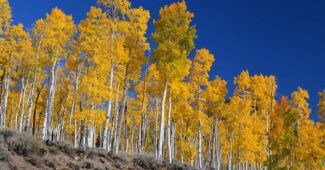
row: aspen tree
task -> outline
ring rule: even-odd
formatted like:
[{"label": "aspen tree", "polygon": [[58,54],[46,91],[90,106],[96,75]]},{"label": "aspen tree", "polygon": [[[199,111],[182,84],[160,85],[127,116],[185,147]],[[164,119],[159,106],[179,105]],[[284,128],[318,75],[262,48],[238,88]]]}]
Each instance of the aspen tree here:
[{"label": "aspen tree", "polygon": [[[188,74],[190,60],[186,58],[189,53],[194,47],[194,43],[193,41],[196,36],[196,32],[195,27],[191,26],[190,25],[193,15],[193,14],[187,11],[187,7],[184,0],[183,2],[174,3],[161,9],[159,13],[159,19],[154,21],[155,28],[155,32],[152,34],[152,38],[158,46],[154,49],[153,54],[151,61],[155,63],[159,71],[164,82],[164,89],[162,94],[161,105],[160,133],[158,149],[158,159],[163,161],[163,152],[162,148],[164,140],[164,133],[165,123],[164,119],[165,111],[165,104],[167,93],[168,82],[170,82],[174,79],[181,79]],[[169,158],[169,162],[171,161]]]},{"label": "aspen tree", "polygon": [[8,66],[8,60],[9,60],[12,48],[9,43],[6,39],[6,32],[10,29],[11,19],[12,18],[11,13],[11,8],[8,1],[6,0],[1,0],[0,3],[0,10],[1,8],[0,15],[0,53],[1,59],[0,57],[1,69],[1,73],[3,78],[1,84],[1,89],[0,108],[1,112],[0,117],[0,129],[4,126],[7,109],[8,98],[10,79],[10,66]]},{"label": "aspen tree", "polygon": [[131,9],[127,12],[128,20],[128,24],[126,32],[127,35],[125,40],[125,44],[127,52],[127,57],[123,65],[125,65],[125,72],[123,84],[123,92],[121,109],[120,113],[118,117],[117,130],[116,128],[117,133],[116,138],[114,143],[115,145],[114,152],[118,152],[118,148],[120,135],[120,130],[122,123],[122,119],[124,115],[126,104],[129,79],[135,82],[139,79],[139,75],[142,64],[146,63],[145,51],[149,49],[149,45],[146,41],[145,35],[147,27],[147,23],[150,17],[149,12],[140,7],[141,8],[135,9]]},{"label": "aspen tree", "polygon": [[214,80],[210,81],[207,85],[206,96],[206,101],[205,108],[208,114],[210,114],[213,118],[213,125],[212,144],[211,151],[211,163],[210,167],[213,168],[220,169],[221,167],[221,144],[219,128],[219,122],[218,124],[219,119],[223,118],[224,117],[225,97],[228,91],[226,86],[227,82],[226,81],[221,79],[220,77],[216,76]]},{"label": "aspen tree", "polygon": [[201,118],[204,113],[203,112],[203,103],[205,99],[202,95],[202,86],[208,86],[209,72],[214,61],[214,56],[206,49],[201,49],[196,51],[196,54],[194,58],[192,63],[191,72],[189,78],[193,88],[194,89],[195,97],[194,101],[198,115],[198,153],[197,157],[198,163],[198,168],[202,168],[203,164],[202,142],[202,122]]},{"label": "aspen tree", "polygon": [[45,19],[38,20],[36,26],[40,27],[42,28],[36,28],[34,29],[42,31],[43,39],[42,52],[48,57],[48,61],[50,72],[48,78],[48,96],[46,110],[44,116],[42,131],[42,138],[45,140],[49,139],[52,132],[52,127],[53,106],[55,94],[56,86],[56,71],[58,67],[60,59],[65,57],[67,50],[66,52],[67,45],[70,40],[75,32],[75,26],[73,22],[72,17],[65,14],[58,8],[54,8],[51,13],[47,15]]}]

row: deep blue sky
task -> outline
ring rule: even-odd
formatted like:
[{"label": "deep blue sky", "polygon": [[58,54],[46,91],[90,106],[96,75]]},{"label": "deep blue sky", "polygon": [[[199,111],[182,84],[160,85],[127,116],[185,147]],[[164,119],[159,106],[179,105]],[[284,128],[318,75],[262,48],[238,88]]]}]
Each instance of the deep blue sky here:
[{"label": "deep blue sky", "polygon": [[[251,0],[241,1],[243,0],[188,0],[188,9],[196,14],[193,22],[197,27],[198,38],[196,41],[196,48],[208,48],[215,56],[216,60],[210,74],[212,78],[217,75],[228,81],[228,86],[231,95],[234,87],[233,82],[233,78],[243,70],[248,69],[251,75],[262,73],[267,75],[272,74],[277,77],[278,87],[277,98],[283,95],[288,95],[299,86],[303,87],[309,91],[310,97],[309,101],[312,109],[312,119],[317,120],[316,115],[318,98],[317,93],[325,88],[325,26],[324,0],[273,0],[269,1]],[[58,7],[68,14],[72,14],[75,21],[77,23],[84,18],[91,5],[96,5],[95,0],[9,0],[12,7],[14,23],[22,22],[27,28],[31,28],[33,23],[39,18],[44,17],[46,13],[49,13],[53,7]],[[152,17],[150,21],[148,35],[153,31],[152,20],[158,17],[159,8],[174,1],[171,0],[131,0],[134,7],[142,6],[146,9],[149,9]]]}]

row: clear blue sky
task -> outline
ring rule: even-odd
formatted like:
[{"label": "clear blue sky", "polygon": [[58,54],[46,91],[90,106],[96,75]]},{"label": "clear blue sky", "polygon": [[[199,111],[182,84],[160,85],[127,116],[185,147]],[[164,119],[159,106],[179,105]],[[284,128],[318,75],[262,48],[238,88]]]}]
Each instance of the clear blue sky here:
[{"label": "clear blue sky", "polygon": [[[269,1],[251,0],[188,0],[188,9],[196,14],[193,22],[197,27],[198,38],[196,41],[196,48],[208,48],[215,56],[216,60],[211,71],[211,77],[218,75],[228,81],[228,86],[231,95],[234,87],[233,82],[233,78],[243,70],[248,69],[252,75],[262,73],[267,75],[272,74],[277,77],[278,87],[277,98],[283,95],[288,95],[299,86],[308,90],[310,94],[309,102],[312,109],[312,119],[317,120],[316,115],[318,98],[317,93],[325,88],[325,24],[324,0],[273,0]],[[14,23],[22,22],[26,27],[30,29],[35,21],[51,11],[52,8],[57,6],[65,12],[72,15],[76,23],[85,17],[87,12],[91,6],[96,4],[95,0],[9,0],[12,7]],[[159,8],[174,1],[171,0],[131,0],[134,7],[142,6],[150,11],[152,18],[149,24],[149,31],[148,36],[153,31],[152,20],[158,17]]]}]

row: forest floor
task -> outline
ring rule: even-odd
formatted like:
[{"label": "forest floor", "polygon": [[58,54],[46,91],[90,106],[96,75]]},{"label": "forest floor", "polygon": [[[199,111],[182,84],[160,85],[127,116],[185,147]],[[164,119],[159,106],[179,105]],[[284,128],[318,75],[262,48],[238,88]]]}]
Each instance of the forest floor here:
[{"label": "forest floor", "polygon": [[99,170],[132,169],[145,170],[143,169],[158,170],[164,169],[177,170],[194,169],[190,166],[178,163],[168,164],[165,162],[158,162],[153,156],[128,153],[113,154],[113,153],[98,149],[90,149],[86,150],[74,148],[71,144],[64,142],[58,142],[50,144],[44,142],[40,139],[32,136],[19,133],[13,130],[5,129],[0,130],[0,170],[18,170],[23,169],[27,170],[48,169],[68,170],[95,169]]}]

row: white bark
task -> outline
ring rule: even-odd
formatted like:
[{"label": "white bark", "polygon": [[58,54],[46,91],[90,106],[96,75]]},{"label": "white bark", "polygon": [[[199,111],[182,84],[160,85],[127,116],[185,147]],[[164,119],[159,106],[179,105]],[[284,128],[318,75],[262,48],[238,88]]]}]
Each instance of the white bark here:
[{"label": "white bark", "polygon": [[160,129],[160,134],[158,150],[158,159],[162,161],[163,159],[163,150],[164,134],[164,109],[167,92],[167,80],[165,80],[164,87],[163,95],[162,97],[161,108],[161,112]]},{"label": "white bark", "polygon": [[25,85],[24,82],[24,78],[22,78],[23,91],[22,102],[21,111],[19,125],[19,129],[20,133],[22,131],[23,123],[24,113],[25,115],[24,111],[25,113],[25,97],[28,84],[28,78]]},{"label": "white bark", "polygon": [[29,102],[27,103],[29,103],[27,112],[25,120],[26,122],[24,124],[24,131],[27,131],[30,123],[30,119],[33,105],[33,98],[34,92],[35,82],[37,77],[36,76],[36,72],[35,70],[34,77],[33,82],[32,82],[30,91],[28,99]]},{"label": "white bark", "polygon": [[[114,152],[117,153],[119,152],[119,142],[120,138],[121,128],[123,117],[123,116],[125,113],[126,102],[127,94],[127,75],[125,75],[124,82],[123,93],[121,109],[118,119],[117,125],[116,128],[116,136],[114,144]],[[127,73],[127,70],[126,71]]]},{"label": "white bark", "polygon": [[201,125],[201,121],[199,121],[198,136],[198,168],[201,169],[202,167],[202,138]]},{"label": "white bark", "polygon": [[210,167],[212,168],[216,168],[216,161],[215,154],[216,156],[215,148],[217,147],[216,144],[217,146],[216,142],[217,143],[216,139],[217,134],[216,130],[217,132],[216,125],[217,125],[216,120],[218,118],[214,117],[213,122],[213,130],[212,139],[211,158],[211,163]]},{"label": "white bark", "polygon": [[158,115],[159,105],[159,101],[158,97],[155,97],[155,114],[154,118],[155,122],[154,129],[154,140],[153,144],[155,157],[158,158],[157,142],[158,130]]},{"label": "white bark", "polygon": [[83,120],[81,124],[81,130],[80,134],[81,132],[80,136],[81,134],[80,138],[81,142],[80,141],[80,146],[84,149],[85,149],[86,143],[86,136],[85,132],[86,130],[85,123],[86,125],[85,120]]},{"label": "white bark", "polygon": [[129,146],[128,131],[127,123],[126,119],[126,115],[125,113],[124,120],[124,133],[123,131],[124,135],[124,151],[127,152],[128,152],[129,147],[127,146]]},{"label": "white bark", "polygon": [[45,113],[44,114],[44,118],[42,130],[42,136],[43,140],[48,140],[51,132],[51,120],[53,112],[53,108],[55,92],[56,74],[56,68],[57,60],[55,59],[51,66],[50,73],[48,88],[48,96]]},{"label": "white bark", "polygon": [[6,69],[5,71],[4,84],[4,91],[3,102],[1,108],[2,109],[0,126],[1,128],[5,128],[6,116],[7,107],[9,91],[10,81],[10,69]]},{"label": "white bark", "polygon": [[15,129],[18,130],[18,116],[20,108],[23,95],[24,89],[24,82],[22,79],[20,94],[18,105],[16,110],[15,123]]},{"label": "white bark", "polygon": [[171,127],[170,129],[171,123],[171,114],[172,106],[171,91],[169,94],[169,104],[168,111],[167,126],[167,143],[168,147],[167,145],[168,149],[168,158],[170,165],[172,162],[172,150],[171,146],[172,148],[171,143]]},{"label": "white bark", "polygon": [[[76,98],[78,89],[80,73],[80,67],[79,65],[76,75],[76,80],[74,88],[73,97],[72,105],[70,115],[69,123],[68,128],[69,128],[68,131],[70,132],[71,125],[72,115],[74,115],[74,146],[77,147],[77,140],[76,123]],[[67,135],[70,136],[70,133]]]},{"label": "white bark", "polygon": [[88,142],[88,146],[86,147],[91,148],[94,146],[94,125],[93,125],[89,127],[88,130],[88,139],[87,137]]},{"label": "white bark", "polygon": [[171,153],[172,151],[171,157],[173,161],[176,157],[175,154],[176,156],[176,124],[174,123],[172,123],[172,128],[171,143]]},{"label": "white bark", "polygon": [[74,146],[77,147],[78,147],[77,136],[78,132],[77,134],[77,125],[76,116],[76,112],[74,112]]},{"label": "white bark", "polygon": [[[118,86],[116,90],[115,103],[115,114],[114,112],[115,116],[115,118],[116,119],[112,120],[114,133],[112,131],[111,136],[111,140],[113,137],[114,134],[114,139],[116,139],[116,134],[117,136],[116,131],[117,126],[119,111],[119,99],[118,101],[119,95],[119,83]],[[114,147],[114,142],[113,145]],[[115,143],[115,140],[114,141]]]},{"label": "white bark", "polygon": [[232,153],[231,150],[228,156],[228,170],[232,170]]},{"label": "white bark", "polygon": [[103,145],[103,149],[109,150],[108,149],[108,142],[109,144],[108,135],[108,123],[110,119],[111,115],[112,105],[112,91],[113,83],[114,77],[113,79],[114,73],[114,64],[112,64],[110,74],[110,82],[109,87],[110,85],[109,94],[110,96],[109,97],[107,109],[106,116],[106,118],[104,126],[105,126],[104,129]]},{"label": "white bark", "polygon": [[[148,72],[147,67],[148,67],[146,64],[146,67],[143,80],[143,85],[142,102],[141,117],[141,121],[139,131],[138,143],[138,147],[139,153],[142,153],[143,151],[143,147],[145,132],[145,104],[146,88],[146,80],[147,70]],[[148,98],[148,102],[149,104],[149,100]],[[149,105],[148,103],[147,105]]]},{"label": "white bark", "polygon": [[200,90],[200,85],[198,85],[198,96],[197,101],[199,118],[198,135],[198,156],[197,154],[198,160],[198,168],[201,169],[202,167],[202,128],[200,115],[201,113],[201,106],[200,108],[201,104],[200,102],[201,98],[200,94],[201,88]]}]

